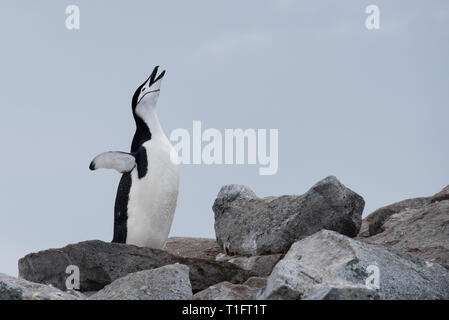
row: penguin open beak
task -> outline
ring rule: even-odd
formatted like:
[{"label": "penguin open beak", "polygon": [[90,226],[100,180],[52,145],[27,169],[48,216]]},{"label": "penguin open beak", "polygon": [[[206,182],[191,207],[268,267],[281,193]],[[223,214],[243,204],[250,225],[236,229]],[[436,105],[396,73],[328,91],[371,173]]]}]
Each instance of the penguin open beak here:
[{"label": "penguin open beak", "polygon": [[151,88],[152,85],[161,79],[162,79],[165,74],[166,71],[164,70],[156,77],[159,66],[156,66],[153,70],[151,76],[150,75],[150,80],[149,87]]},{"label": "penguin open beak", "polygon": [[160,91],[160,81],[164,76],[166,71],[164,70],[158,75],[157,76],[159,66],[156,66],[153,70],[149,78],[146,83],[141,90],[141,95],[138,101],[137,100],[137,104],[148,94]]}]

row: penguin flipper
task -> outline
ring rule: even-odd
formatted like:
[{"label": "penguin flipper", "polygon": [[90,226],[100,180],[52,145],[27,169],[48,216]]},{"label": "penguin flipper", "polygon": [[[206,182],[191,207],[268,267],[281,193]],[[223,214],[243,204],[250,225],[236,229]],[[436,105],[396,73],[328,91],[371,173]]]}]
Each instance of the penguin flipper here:
[{"label": "penguin flipper", "polygon": [[109,152],[105,152],[100,154],[93,159],[89,166],[90,170],[94,170],[102,168],[110,169],[114,169],[120,173],[127,173],[132,171],[136,166],[136,160],[133,154],[117,151],[111,151]]}]

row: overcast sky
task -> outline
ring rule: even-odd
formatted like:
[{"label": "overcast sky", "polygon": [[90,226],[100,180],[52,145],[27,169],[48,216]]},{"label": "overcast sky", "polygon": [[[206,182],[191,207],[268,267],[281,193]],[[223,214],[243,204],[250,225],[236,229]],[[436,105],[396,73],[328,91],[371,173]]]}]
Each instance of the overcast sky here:
[{"label": "overcast sky", "polygon": [[[329,175],[336,175],[341,182],[364,197],[366,204],[364,216],[382,206],[407,198],[434,194],[449,183],[448,159],[449,113],[449,1],[315,1],[241,1],[33,1],[3,0],[0,4],[0,90],[1,193],[0,272],[17,275],[17,259],[28,253],[90,239],[112,240],[114,199],[120,175],[112,171],[88,171],[88,165],[96,154],[109,150],[129,150],[134,128],[130,105],[133,92],[158,63],[167,70],[158,105],[159,118],[167,134],[178,127],[192,131],[192,121],[200,120],[204,128],[274,128],[279,129],[279,170],[274,176],[259,176],[258,165],[185,165],[181,167],[180,193],[171,235],[214,237],[212,204],[221,186],[232,183],[248,185],[260,196],[304,193],[316,182]],[[80,31],[68,31],[65,26],[65,8],[70,4],[79,5],[81,17]],[[380,7],[380,30],[367,31],[365,9],[370,3]]]}]

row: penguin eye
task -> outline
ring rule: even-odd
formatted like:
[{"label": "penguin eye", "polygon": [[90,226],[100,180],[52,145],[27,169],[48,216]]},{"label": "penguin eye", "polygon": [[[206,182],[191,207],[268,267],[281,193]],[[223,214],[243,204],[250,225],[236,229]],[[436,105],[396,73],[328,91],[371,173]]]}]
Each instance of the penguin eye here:
[{"label": "penguin eye", "polygon": [[145,91],[145,87],[143,88],[142,88],[141,92],[144,92]]}]

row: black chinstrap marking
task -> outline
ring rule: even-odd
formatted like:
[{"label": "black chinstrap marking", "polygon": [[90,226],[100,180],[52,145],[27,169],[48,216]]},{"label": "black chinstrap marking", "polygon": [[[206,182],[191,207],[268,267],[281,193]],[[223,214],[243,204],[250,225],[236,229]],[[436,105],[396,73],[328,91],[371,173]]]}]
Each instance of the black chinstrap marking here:
[{"label": "black chinstrap marking", "polygon": [[147,92],[138,100],[137,104],[139,104],[142,99],[148,94],[155,92],[160,92],[160,89],[155,89],[157,90],[152,90]]}]

